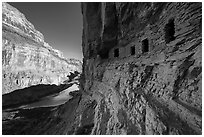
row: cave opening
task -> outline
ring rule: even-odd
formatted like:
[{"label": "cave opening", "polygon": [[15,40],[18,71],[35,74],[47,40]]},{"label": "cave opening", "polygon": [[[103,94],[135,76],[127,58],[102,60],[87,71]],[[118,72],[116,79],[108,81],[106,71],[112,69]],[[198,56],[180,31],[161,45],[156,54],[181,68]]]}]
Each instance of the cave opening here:
[{"label": "cave opening", "polygon": [[143,40],[142,41],[142,53],[150,52],[149,51],[149,42],[147,38]]},{"label": "cave opening", "polygon": [[118,48],[114,50],[114,57],[119,57],[119,49]]},{"label": "cave opening", "polygon": [[175,35],[174,37],[175,32],[175,28],[174,19],[172,19],[174,18],[170,19],[168,23],[166,24],[164,29],[165,33],[165,39],[166,43],[168,43],[174,40],[175,40]]},{"label": "cave opening", "polygon": [[131,55],[135,55],[135,46],[132,46],[131,49]]}]

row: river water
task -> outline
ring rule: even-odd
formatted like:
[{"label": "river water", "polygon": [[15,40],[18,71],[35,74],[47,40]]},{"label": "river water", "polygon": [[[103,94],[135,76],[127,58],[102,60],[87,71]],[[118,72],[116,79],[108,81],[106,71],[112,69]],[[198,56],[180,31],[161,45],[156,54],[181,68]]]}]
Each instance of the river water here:
[{"label": "river water", "polygon": [[58,94],[48,96],[41,99],[40,101],[36,102],[26,105],[19,107],[22,109],[31,109],[41,107],[51,107],[60,105],[66,103],[70,98],[71,100],[72,96],[68,94],[73,91],[79,90],[78,83],[76,84],[75,82],[72,86],[62,91]]}]

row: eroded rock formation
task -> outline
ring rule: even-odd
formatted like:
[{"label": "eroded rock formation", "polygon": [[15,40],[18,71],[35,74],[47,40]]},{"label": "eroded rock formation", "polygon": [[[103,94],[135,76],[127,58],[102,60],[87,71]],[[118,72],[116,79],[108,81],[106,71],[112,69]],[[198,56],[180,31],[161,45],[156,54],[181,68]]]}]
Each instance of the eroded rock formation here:
[{"label": "eroded rock formation", "polygon": [[68,59],[64,58],[62,52],[54,49],[47,43],[44,40],[43,34],[36,30],[32,24],[28,21],[24,15],[15,8],[6,3],[2,3],[2,69],[3,67],[2,73],[3,77],[2,80],[2,86],[3,94],[11,92],[15,90],[27,87],[32,85],[43,84],[54,84],[59,85],[57,84],[63,83],[63,81],[67,80],[67,76],[72,72],[76,71],[81,72],[81,61],[73,59]]},{"label": "eroded rock formation", "polygon": [[80,81],[81,89],[74,97],[65,104],[53,109],[48,108],[44,109],[41,108],[28,110],[22,110],[19,116],[24,116],[26,120],[7,124],[3,130],[3,134],[109,134],[198,134],[202,134],[202,61],[202,52],[201,48],[202,42],[201,28],[202,18],[202,3],[82,3],[83,25],[83,41],[82,45],[84,58],[83,63],[83,73]]},{"label": "eroded rock formation", "polygon": [[87,96],[82,99],[86,104],[79,120],[79,127],[76,134],[202,134],[202,75],[202,58],[202,37],[201,33],[202,17],[202,3],[82,3],[83,25],[83,52],[84,56],[83,69],[83,79],[81,83],[83,89]]}]

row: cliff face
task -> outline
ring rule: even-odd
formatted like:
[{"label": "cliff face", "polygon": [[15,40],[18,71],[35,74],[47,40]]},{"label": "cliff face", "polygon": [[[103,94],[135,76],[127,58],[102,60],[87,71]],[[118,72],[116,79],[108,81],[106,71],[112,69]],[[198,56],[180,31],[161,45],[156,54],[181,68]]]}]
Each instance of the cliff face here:
[{"label": "cliff face", "polygon": [[202,37],[201,33],[202,17],[202,3],[82,3],[83,25],[83,52],[84,56],[83,69],[83,80],[81,83],[84,91],[90,96],[86,110],[82,113],[80,121],[80,127],[78,131],[79,134],[202,134],[202,77],[201,73],[202,69]]},{"label": "cliff face", "polygon": [[2,74],[3,75],[2,82],[2,86],[3,94],[11,92],[14,90],[19,89],[33,85],[40,84],[57,84],[63,83],[63,81],[67,80],[67,76],[70,72],[77,71],[81,72],[81,62],[77,60],[73,59],[68,59],[64,58],[61,52],[52,48],[49,44],[45,42],[42,34],[34,28],[34,26],[27,20],[23,14],[13,7],[6,3],[2,3],[2,69],[3,67]]}]

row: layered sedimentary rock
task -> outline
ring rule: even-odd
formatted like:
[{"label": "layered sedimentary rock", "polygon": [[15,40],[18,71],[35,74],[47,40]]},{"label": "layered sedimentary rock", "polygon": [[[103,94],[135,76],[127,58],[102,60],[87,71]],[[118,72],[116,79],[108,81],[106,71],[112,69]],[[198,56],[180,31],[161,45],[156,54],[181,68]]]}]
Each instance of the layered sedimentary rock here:
[{"label": "layered sedimentary rock", "polygon": [[43,84],[55,84],[57,85],[68,79],[67,76],[72,72],[76,71],[81,72],[81,63],[79,60],[71,59],[66,59],[61,52],[52,48],[49,44],[45,42],[42,34],[34,28],[34,26],[26,19],[24,15],[15,8],[6,3],[2,3],[2,70],[2,89],[3,94],[11,92],[14,90],[24,88],[32,85]]},{"label": "layered sedimentary rock", "polygon": [[76,134],[202,134],[202,77],[201,73],[202,69],[202,37],[201,33],[202,17],[202,3],[82,3],[83,25],[83,53],[84,57],[83,68],[83,79],[81,83],[83,89],[87,96],[82,98],[86,103],[83,111],[78,120],[80,124]]}]

